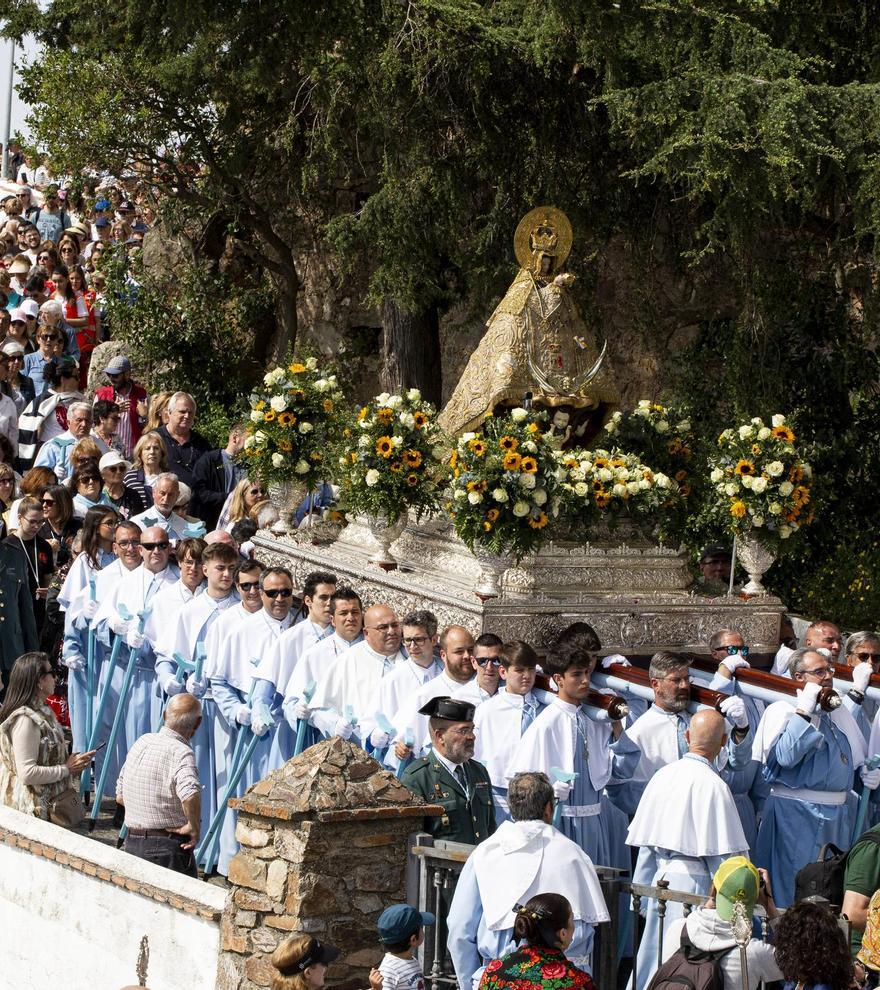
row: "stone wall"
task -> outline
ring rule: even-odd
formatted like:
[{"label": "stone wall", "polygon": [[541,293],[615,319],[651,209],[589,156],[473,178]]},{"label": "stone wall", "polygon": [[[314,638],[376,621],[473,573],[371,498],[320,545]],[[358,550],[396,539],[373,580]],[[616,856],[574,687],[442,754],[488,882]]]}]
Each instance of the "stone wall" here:
[{"label": "stone wall", "polygon": [[253,990],[269,986],[274,971],[269,958],[281,940],[292,934],[311,934],[343,950],[327,977],[328,984],[341,988],[366,987],[369,969],[382,958],[375,922],[386,905],[405,901],[405,870],[408,836],[420,829],[425,813],[441,813],[441,809],[429,808],[356,746],[338,737],[322,742],[249,789],[245,796],[230,803],[239,812],[236,836],[242,849],[230,862],[229,881],[233,888],[229,909],[222,919],[218,990]]}]

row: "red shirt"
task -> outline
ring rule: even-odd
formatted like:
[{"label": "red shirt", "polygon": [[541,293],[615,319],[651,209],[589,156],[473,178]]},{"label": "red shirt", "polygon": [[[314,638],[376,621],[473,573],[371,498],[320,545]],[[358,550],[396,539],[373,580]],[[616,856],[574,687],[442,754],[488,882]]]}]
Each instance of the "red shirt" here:
[{"label": "red shirt", "polygon": [[119,403],[126,399],[130,400],[127,415],[123,413],[120,422],[118,434],[123,443],[126,458],[131,458],[133,449],[142,434],[142,426],[137,410],[138,403],[147,400],[147,393],[143,386],[133,382],[127,395],[120,395],[112,385],[102,386],[96,390],[95,399]]}]

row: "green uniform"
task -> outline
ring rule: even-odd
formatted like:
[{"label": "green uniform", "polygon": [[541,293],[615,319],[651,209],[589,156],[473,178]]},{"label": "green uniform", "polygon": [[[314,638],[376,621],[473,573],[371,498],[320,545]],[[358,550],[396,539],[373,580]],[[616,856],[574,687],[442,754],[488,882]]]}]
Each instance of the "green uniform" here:
[{"label": "green uniform", "polygon": [[423,797],[428,804],[443,805],[445,812],[441,817],[425,817],[424,830],[437,838],[476,845],[493,833],[496,827],[495,812],[489,775],[484,766],[472,759],[463,764],[468,786],[466,796],[458,782],[434,756],[430,755],[412,763],[403,774],[402,783],[414,793]]},{"label": "green uniform", "polygon": [[32,597],[28,580],[27,562],[22,553],[8,544],[2,543],[0,547],[0,669],[2,669],[4,682],[8,684],[8,674],[17,658],[24,653],[37,650],[39,646]]}]

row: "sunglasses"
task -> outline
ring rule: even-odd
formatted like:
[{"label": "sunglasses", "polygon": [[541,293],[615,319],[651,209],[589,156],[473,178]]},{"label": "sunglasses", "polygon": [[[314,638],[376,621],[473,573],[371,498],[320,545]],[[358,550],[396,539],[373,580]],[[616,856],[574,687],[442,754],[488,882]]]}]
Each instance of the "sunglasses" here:
[{"label": "sunglasses", "polygon": [[17,355],[10,356],[9,361],[11,363],[15,362],[22,363],[23,361],[23,356],[19,354],[15,354]]},{"label": "sunglasses", "polygon": [[55,504],[55,500],[53,499],[47,499],[43,498],[45,499],[41,499],[41,504],[44,506],[48,505],[50,506]]},{"label": "sunglasses", "polygon": [[252,488],[248,490],[250,495],[259,495],[264,494],[263,489],[259,488]]},{"label": "sunglasses", "polygon": [[270,590],[263,589],[263,594],[272,599],[281,598],[287,598],[293,595],[292,589],[288,588],[283,588],[281,589],[268,589]]},{"label": "sunglasses", "polygon": [[39,335],[38,339],[43,342],[60,343],[60,338],[51,335],[47,335]]},{"label": "sunglasses", "polygon": [[125,465],[112,465],[105,468],[104,471],[115,472],[120,472],[125,470]]},{"label": "sunglasses", "polygon": [[725,651],[729,657],[740,653],[744,658],[749,656],[749,646],[744,646],[740,647],[734,646],[721,646],[716,648],[716,651]]},{"label": "sunglasses", "polygon": [[0,478],[0,484],[14,484],[14,478],[10,477]]},{"label": "sunglasses", "polygon": [[259,588],[259,581],[254,581],[250,582],[242,582],[237,585],[240,590],[245,591],[252,591]]},{"label": "sunglasses", "polygon": [[864,652],[859,652],[854,654],[860,662],[880,661],[880,653]]},{"label": "sunglasses", "polygon": [[164,541],[160,542],[141,542],[139,546],[149,551],[169,549],[170,545],[169,541]]},{"label": "sunglasses", "polygon": [[497,657],[495,658],[481,657],[483,658],[474,658],[478,666],[483,667],[490,665],[496,668],[501,667],[501,661]]}]

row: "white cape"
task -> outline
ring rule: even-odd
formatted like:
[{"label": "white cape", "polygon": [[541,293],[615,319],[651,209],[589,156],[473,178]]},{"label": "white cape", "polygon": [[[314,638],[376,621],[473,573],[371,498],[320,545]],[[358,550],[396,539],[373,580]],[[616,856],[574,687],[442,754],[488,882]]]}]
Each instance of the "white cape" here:
[{"label": "white cape", "polygon": [[626,842],[632,846],[648,846],[668,850],[691,857],[728,856],[745,852],[748,847],[734,800],[729,787],[706,761],[689,754],[657,771],[647,785],[630,826]]},{"label": "white cape", "polygon": [[290,627],[291,617],[290,613],[280,622],[261,610],[249,615],[232,630],[224,629],[225,636],[214,635],[215,625],[209,632],[206,641],[207,660],[206,671],[210,678],[222,679],[245,694],[249,692],[254,678],[260,676],[257,672],[260,662],[270,651],[284,631]]},{"label": "white cape", "polygon": [[590,924],[608,921],[609,916],[597,875],[592,860],[573,842],[544,821],[533,820],[517,822],[506,821],[472,853],[474,871],[487,924],[491,931],[501,931],[514,927],[514,904],[524,904],[532,896],[550,891],[566,896],[571,904],[574,919]]},{"label": "white cape", "polygon": [[[779,701],[773,703],[766,708],[755,733],[751,758],[761,763],[765,763],[770,750],[790,717],[801,718],[796,713],[794,705],[786,701]],[[865,762],[866,756],[864,738],[854,718],[846,708],[841,706],[829,714],[831,720],[846,736],[852,750],[853,767],[857,768]],[[813,715],[811,721],[815,728],[818,724],[818,716]]]}]

